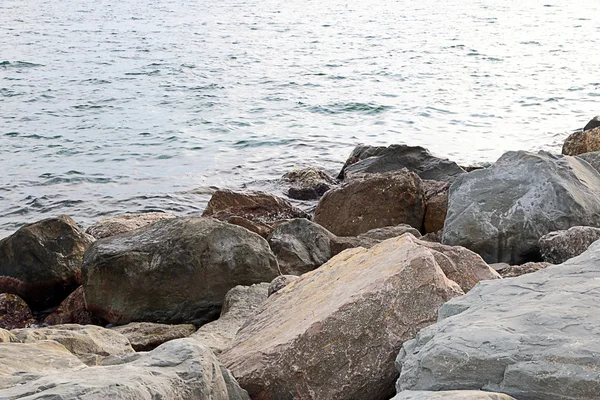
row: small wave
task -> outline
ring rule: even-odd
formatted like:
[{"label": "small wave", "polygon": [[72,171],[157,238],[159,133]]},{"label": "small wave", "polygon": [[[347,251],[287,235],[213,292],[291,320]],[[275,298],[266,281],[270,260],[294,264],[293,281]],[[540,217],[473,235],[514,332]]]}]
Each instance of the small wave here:
[{"label": "small wave", "polygon": [[0,62],[0,67],[2,67],[6,69],[11,68],[30,68],[44,66],[43,64],[38,64],[29,62],[21,61],[9,62],[11,61],[4,61]]},{"label": "small wave", "polygon": [[335,114],[352,113],[357,113],[371,115],[380,114],[393,108],[394,107],[372,103],[350,102],[348,103],[335,103],[323,106],[319,105],[306,107],[310,112],[335,115]]},{"label": "small wave", "polygon": [[130,76],[139,76],[144,75],[149,76],[156,75],[160,74],[160,70],[152,70],[154,71],[144,72],[128,72],[123,75]]}]

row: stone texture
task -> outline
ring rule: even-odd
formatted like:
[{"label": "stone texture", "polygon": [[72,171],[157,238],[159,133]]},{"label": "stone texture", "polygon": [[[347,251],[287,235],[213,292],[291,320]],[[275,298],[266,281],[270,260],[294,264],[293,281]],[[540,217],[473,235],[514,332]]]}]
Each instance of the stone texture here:
[{"label": "stone texture", "polygon": [[[211,400],[249,400],[247,393],[241,389],[208,348],[191,339],[179,339],[168,342],[149,352],[108,357],[102,366],[86,367],[80,364],[75,368],[71,366],[61,369],[59,365],[51,364],[48,370],[40,371],[36,374],[19,372],[30,372],[32,364],[40,364],[39,355],[26,360],[25,364],[5,373],[0,365],[0,373],[11,374],[12,387],[7,387],[5,377],[0,376],[0,382],[4,382],[5,389],[0,391],[0,398],[9,400],[26,398],[31,399],[93,400],[116,399],[141,400],[153,399],[190,400],[204,399]],[[49,351],[41,355],[49,359]],[[13,348],[20,344],[9,344]],[[0,345],[0,359],[3,350]],[[36,347],[42,345],[35,342]]]},{"label": "stone texture", "polygon": [[231,224],[237,225],[245,228],[252,232],[256,233],[260,236],[266,239],[273,231],[275,229],[270,225],[256,221],[249,220],[243,217],[235,216],[231,216],[225,219],[225,221]]},{"label": "stone texture", "polygon": [[207,346],[216,354],[220,354],[232,341],[240,328],[259,308],[267,299],[268,295],[267,293],[269,284],[265,283],[248,286],[238,286],[229,291],[225,299],[224,305],[219,319],[204,325],[197,330],[191,337],[196,340]]},{"label": "stone texture", "polygon": [[592,152],[580,154],[576,156],[576,157],[584,160],[590,164],[595,170],[600,172],[600,151],[595,151],[597,152]]},{"label": "stone texture", "polygon": [[11,330],[17,328],[23,328],[36,322],[27,304],[19,296],[11,294],[2,293],[0,296],[0,328]]},{"label": "stone texture", "polygon": [[15,335],[7,330],[6,329],[0,328],[0,343],[18,342],[18,340]]},{"label": "stone texture", "polygon": [[594,242],[600,239],[600,228],[588,226],[577,226],[564,230],[551,232],[541,237],[539,242],[542,258],[547,262],[555,264],[559,264],[579,255],[585,251]]},{"label": "stone texture", "polygon": [[517,399],[565,400],[570,399],[596,399],[600,390],[600,315],[597,311],[600,292],[597,283],[600,279],[600,242],[595,242],[585,253],[560,265],[510,279],[481,282],[466,295],[452,300],[440,308],[438,323],[422,330],[414,340],[405,343],[396,364],[401,372],[397,385],[398,390],[428,390],[481,389],[509,394]]},{"label": "stone texture", "polygon": [[171,214],[159,212],[151,212],[153,213],[130,214],[124,214],[111,217],[105,218],[95,223],[86,229],[86,233],[91,235],[97,239],[108,237],[127,232],[143,227],[165,218],[175,218],[175,216]]},{"label": "stone texture", "polygon": [[287,195],[291,198],[301,200],[318,200],[324,193],[337,184],[337,181],[324,172],[316,168],[308,167],[309,168],[297,169],[289,172],[283,175],[282,179],[290,185],[287,191]]},{"label": "stone texture", "polygon": [[392,171],[398,171],[404,168],[419,175],[423,179],[427,179],[439,181],[451,182],[458,176],[466,172],[455,163],[446,159],[442,159],[434,156],[425,148],[418,146],[396,145],[391,145],[387,147],[378,147],[358,145],[351,154],[342,169],[338,177],[340,179],[348,179],[357,174],[370,173],[382,173]]},{"label": "stone texture", "polygon": [[423,228],[425,233],[431,233],[439,231],[443,229],[447,213],[448,203],[449,184],[445,182],[428,181],[424,181],[426,192],[426,208]]},{"label": "stone texture", "polygon": [[429,391],[404,391],[399,393],[393,398],[390,400],[516,400],[511,396],[501,393],[497,393],[474,390],[452,390],[450,391],[441,391],[437,392]]},{"label": "stone texture", "polygon": [[126,325],[111,328],[111,330],[118,332],[127,338],[135,351],[150,351],[164,343],[173,340],[188,337],[196,331],[196,327],[192,324],[184,324],[172,325],[152,323],[142,322],[134,322]]},{"label": "stone texture", "polygon": [[50,325],[71,324],[75,324],[86,325],[88,324],[101,325],[107,324],[100,318],[92,315],[86,308],[85,300],[83,290],[83,286],[80,286],[65,299],[56,310],[44,318],[44,322]]},{"label": "stone texture", "polygon": [[594,128],[594,129],[575,132],[568,136],[564,143],[563,142],[562,154],[566,155],[575,156],[584,153],[600,151],[600,128]]},{"label": "stone texture", "polygon": [[583,129],[583,131],[586,131],[594,129],[598,127],[600,127],[600,116],[596,116],[590,120]]},{"label": "stone texture", "polygon": [[506,262],[510,264],[520,264],[530,261],[540,261],[541,257],[538,241],[544,234],[582,224],[600,226],[600,174],[586,163],[575,157],[553,155],[545,152],[533,153],[521,151],[505,153],[492,167],[461,175],[450,188],[448,213],[444,227],[442,243],[467,247],[479,254],[489,263]]},{"label": "stone texture", "polygon": [[432,250],[410,235],[406,234],[398,238],[389,239],[369,249],[357,248],[343,252],[318,269],[305,274],[297,281],[270,297],[260,310],[241,328],[232,344],[219,357],[254,400],[323,399],[359,399],[386,400],[393,396],[393,382],[398,373],[392,368],[394,357],[403,342],[413,337],[419,330],[435,321],[437,308],[447,300],[463,293],[456,283],[446,278]]},{"label": "stone texture", "polygon": [[293,282],[301,278],[297,276],[293,275],[282,275],[277,277],[269,284],[268,291],[268,296],[272,295]]},{"label": "stone texture", "polygon": [[74,290],[81,284],[81,263],[84,252],[93,241],[92,237],[84,233],[70,217],[63,216],[56,218],[51,218],[23,226],[12,235],[0,240],[0,293],[9,293],[16,294],[24,300],[33,311],[43,311],[55,307]]},{"label": "stone texture", "polygon": [[82,269],[84,292],[88,310],[112,323],[121,324],[132,322],[152,322],[172,324],[191,323],[199,326],[218,317],[226,292],[236,286],[270,281],[279,275],[277,262],[267,243],[263,238],[240,227],[208,218],[190,218],[164,219],[144,228],[128,233],[99,240],[86,253]]},{"label": "stone texture", "polygon": [[497,269],[497,272],[504,278],[509,278],[519,276],[530,273],[535,272],[539,270],[546,268],[554,264],[544,262],[531,262],[521,265],[507,266],[501,269]]},{"label": "stone texture", "polygon": [[382,174],[366,174],[361,177],[357,176],[339,188],[328,191],[321,199],[315,211],[314,221],[338,236],[356,236],[375,228],[397,225],[404,223],[417,229],[421,229],[425,212],[425,199],[422,181],[416,174],[410,172],[406,170],[390,172]]},{"label": "stone texture", "polygon": [[443,230],[438,230],[440,231],[427,233],[427,234],[422,236],[422,240],[432,242],[441,243],[443,235]]}]

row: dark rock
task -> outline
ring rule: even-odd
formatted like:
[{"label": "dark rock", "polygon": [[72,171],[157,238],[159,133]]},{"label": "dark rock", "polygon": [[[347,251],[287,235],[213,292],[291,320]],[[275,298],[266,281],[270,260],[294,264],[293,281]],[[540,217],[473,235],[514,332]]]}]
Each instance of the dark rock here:
[{"label": "dark rock", "polygon": [[250,220],[246,218],[237,216],[231,216],[225,219],[225,221],[231,224],[237,225],[245,228],[252,232],[257,234],[266,239],[273,231],[274,227],[265,223]]},{"label": "dark rock", "polygon": [[427,233],[426,235],[423,235],[421,239],[425,241],[441,243],[443,234],[443,230],[438,230],[440,231]]},{"label": "dark rock", "polygon": [[162,344],[172,340],[188,337],[196,331],[194,324],[184,324],[172,325],[142,322],[134,322],[126,325],[111,328],[111,330],[118,332],[127,338],[132,348],[136,351],[150,351]]},{"label": "dark rock", "polygon": [[288,190],[287,193],[290,198],[301,200],[318,200],[324,193],[337,184],[336,180],[328,175],[324,172],[315,168],[309,167],[310,168],[297,169],[284,174],[282,178],[291,185]]},{"label": "dark rock", "polygon": [[584,252],[594,242],[600,239],[600,228],[588,226],[575,226],[566,230],[551,232],[541,237],[539,241],[542,257],[546,261],[550,263],[557,264],[563,263],[569,259],[577,256]]},{"label": "dark rock", "polygon": [[600,175],[587,163],[575,157],[553,155],[545,152],[533,153],[521,151],[505,153],[492,167],[461,175],[450,188],[448,212],[444,228],[442,243],[467,247],[479,254],[489,263],[504,262],[511,264],[520,264],[530,261],[541,261],[541,256],[538,242],[541,236],[553,231],[567,229],[581,224],[600,226]]},{"label": "dark rock", "polygon": [[122,324],[133,322],[154,322],[171,324],[192,323],[200,325],[218,317],[226,292],[237,285],[250,285],[254,283],[269,282],[279,275],[277,262],[266,241],[259,236],[240,227],[208,218],[176,218],[163,220],[132,232],[99,240],[86,252],[82,269],[84,292],[88,310],[111,323]]},{"label": "dark rock", "polygon": [[375,147],[362,145],[358,145],[353,151],[342,169],[338,177],[340,179],[347,179],[357,174],[370,173],[382,173],[392,171],[398,171],[404,168],[419,175],[423,179],[451,182],[458,176],[466,172],[455,163],[446,159],[441,159],[430,154],[428,150],[420,146],[392,145],[388,147]]},{"label": "dark rock", "polygon": [[544,269],[554,264],[546,262],[529,262],[522,265],[507,266],[501,269],[497,269],[497,271],[503,278],[507,278],[519,276],[526,274],[535,272],[539,270]]},{"label": "dark rock", "polygon": [[590,120],[583,129],[583,131],[586,131],[594,129],[598,127],[600,127],[600,116],[596,116]]},{"label": "dark rock", "polygon": [[566,155],[575,156],[584,153],[600,151],[600,128],[596,128],[589,130],[575,132],[568,136],[564,143],[563,142],[562,154]]},{"label": "dark rock", "polygon": [[277,277],[269,284],[268,291],[268,297],[279,291],[296,280],[301,279],[297,276],[293,275],[282,275]]},{"label": "dark rock", "polygon": [[92,315],[86,308],[85,300],[83,292],[83,286],[80,286],[65,299],[56,310],[47,316],[44,320],[44,322],[50,325],[69,324],[78,324],[85,325],[89,324],[98,325],[105,325],[105,321],[98,317]]},{"label": "dark rock", "polygon": [[153,223],[159,220],[167,218],[175,218],[175,215],[159,212],[151,212],[153,213],[131,214],[126,214],[105,218],[95,223],[86,229],[86,233],[91,235],[97,239],[99,239],[123,233],[128,232]]},{"label": "dark rock", "polygon": [[448,200],[448,194],[450,185],[446,182],[432,181],[428,180],[423,182],[425,187],[426,199],[426,208],[424,220],[424,232],[427,233],[437,232],[443,229],[445,220],[447,214]]},{"label": "dark rock", "polygon": [[19,328],[23,328],[36,323],[35,320],[27,304],[19,296],[11,294],[2,293],[0,296],[0,328],[9,330]]},{"label": "dark rock", "polygon": [[23,226],[12,235],[0,241],[0,293],[9,293],[16,294],[24,300],[34,312],[47,310],[57,306],[74,290],[81,284],[81,264],[84,252],[93,241],[92,237],[84,233],[69,216],[62,216],[57,218],[51,218]]}]

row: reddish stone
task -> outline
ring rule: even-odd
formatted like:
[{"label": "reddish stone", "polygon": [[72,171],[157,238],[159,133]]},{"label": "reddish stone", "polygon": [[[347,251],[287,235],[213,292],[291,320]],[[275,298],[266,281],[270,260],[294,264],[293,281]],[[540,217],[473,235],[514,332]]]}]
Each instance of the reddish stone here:
[{"label": "reddish stone", "polygon": [[35,323],[32,313],[25,301],[18,296],[13,294],[3,293],[0,296],[0,328],[6,329],[8,330],[27,327],[27,326]]}]

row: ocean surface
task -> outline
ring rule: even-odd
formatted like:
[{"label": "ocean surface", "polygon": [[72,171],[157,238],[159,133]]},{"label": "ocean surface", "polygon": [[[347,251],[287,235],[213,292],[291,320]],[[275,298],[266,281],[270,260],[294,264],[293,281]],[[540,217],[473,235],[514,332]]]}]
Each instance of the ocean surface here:
[{"label": "ocean surface", "polygon": [[425,146],[435,154],[463,163],[494,161],[506,150],[559,151],[565,137],[600,112],[600,79],[597,54],[600,47],[599,2],[595,0],[491,0],[466,2],[457,0],[304,1],[260,0],[84,0],[0,0],[0,238],[26,223],[67,213],[84,227],[105,216],[129,212],[163,211],[181,215],[199,215],[215,187],[260,189],[282,194],[278,178],[290,169],[315,165],[335,175],[356,143],[380,145],[399,143]]}]

